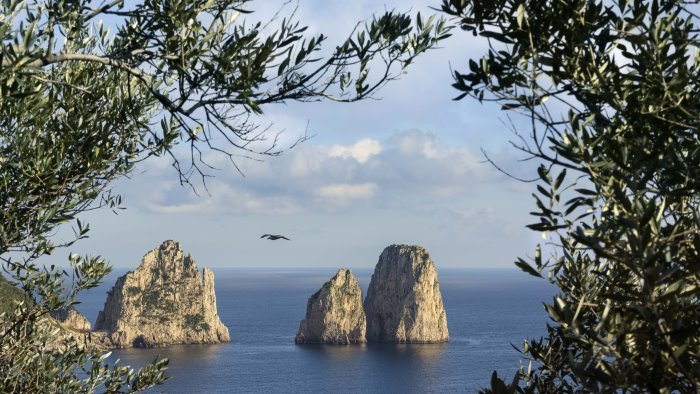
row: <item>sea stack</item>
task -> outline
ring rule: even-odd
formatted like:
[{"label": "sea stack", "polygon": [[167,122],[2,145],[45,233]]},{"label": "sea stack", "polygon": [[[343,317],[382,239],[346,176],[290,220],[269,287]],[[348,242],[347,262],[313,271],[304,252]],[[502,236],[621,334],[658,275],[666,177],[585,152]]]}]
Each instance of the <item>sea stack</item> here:
[{"label": "sea stack", "polygon": [[365,314],[362,307],[362,290],[350,269],[341,268],[334,277],[324,284],[321,289],[310,297],[307,304],[306,318],[300,322],[299,330],[295,338],[295,344],[339,344],[343,345],[366,342],[365,336],[366,324]]},{"label": "sea stack", "polygon": [[99,312],[94,331],[106,331],[113,347],[121,348],[130,347],[157,347],[177,344],[230,342],[228,329],[221,321],[217,311],[213,272],[205,267],[201,275],[192,256],[184,254],[182,247],[178,242],[169,240],[149,252],[144,256],[140,265],[135,271],[129,272],[117,280],[115,285],[109,292],[103,311]]},{"label": "sea stack", "polygon": [[427,251],[420,246],[392,245],[383,250],[373,273],[364,304],[364,309],[367,320],[367,339],[371,341],[401,343],[431,343],[448,341],[449,337],[445,312],[440,291],[436,268]]}]

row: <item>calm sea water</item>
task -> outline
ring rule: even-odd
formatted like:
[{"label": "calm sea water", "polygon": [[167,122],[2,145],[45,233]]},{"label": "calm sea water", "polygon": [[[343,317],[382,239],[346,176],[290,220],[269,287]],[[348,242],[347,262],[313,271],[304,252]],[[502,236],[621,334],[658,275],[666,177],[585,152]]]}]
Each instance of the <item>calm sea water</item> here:
[{"label": "calm sea water", "polygon": [[[230,331],[232,343],[212,345],[183,345],[166,348],[115,350],[110,360],[141,367],[159,355],[170,358],[169,373],[172,377],[166,384],[149,391],[153,393],[307,392],[416,393],[473,392],[488,384],[493,369],[509,379],[519,366],[520,356],[510,344],[520,346],[525,338],[543,336],[547,319],[541,302],[550,300],[555,291],[543,281],[537,280],[515,270],[438,270],[451,341],[443,344],[416,344],[406,345],[374,344],[350,346],[294,345],[294,338],[300,320],[304,317],[307,299],[335,274],[336,269],[296,269],[284,270],[214,269],[219,315]],[[85,294],[78,308],[93,324],[104,302],[106,291],[122,271],[110,275],[104,285]],[[354,271],[365,292],[371,276],[371,269]]]}]

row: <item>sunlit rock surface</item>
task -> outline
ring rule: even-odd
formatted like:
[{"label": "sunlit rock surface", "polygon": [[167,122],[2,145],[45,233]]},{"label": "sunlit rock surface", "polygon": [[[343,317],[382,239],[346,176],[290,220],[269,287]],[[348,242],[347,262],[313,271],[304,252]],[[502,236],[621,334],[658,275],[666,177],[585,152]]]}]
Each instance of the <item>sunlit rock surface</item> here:
[{"label": "sunlit rock surface", "polygon": [[321,344],[348,344],[365,342],[366,320],[362,305],[362,290],[352,272],[347,269],[340,269],[334,277],[324,284],[322,288],[310,297],[307,305],[306,318],[300,322],[300,327],[294,341],[298,344],[310,343]]},{"label": "sunlit rock surface", "polygon": [[65,326],[77,331],[89,332],[91,328],[89,321],[73,307],[70,307],[50,312],[50,316],[58,322]]},{"label": "sunlit rock surface", "polygon": [[213,272],[205,267],[200,274],[192,255],[185,255],[180,244],[174,241],[165,241],[159,246],[146,254],[138,268],[134,272],[129,272],[117,280],[115,285],[108,293],[104,308],[99,314],[94,331],[105,331],[113,347],[156,347],[177,344],[230,342],[228,329],[221,321],[217,311]]},{"label": "sunlit rock surface", "polygon": [[441,296],[436,268],[427,251],[420,246],[398,245],[391,245],[383,251],[373,273],[364,304],[364,309],[367,320],[366,338],[370,341],[404,343],[423,343],[444,342],[449,340],[446,315]]}]

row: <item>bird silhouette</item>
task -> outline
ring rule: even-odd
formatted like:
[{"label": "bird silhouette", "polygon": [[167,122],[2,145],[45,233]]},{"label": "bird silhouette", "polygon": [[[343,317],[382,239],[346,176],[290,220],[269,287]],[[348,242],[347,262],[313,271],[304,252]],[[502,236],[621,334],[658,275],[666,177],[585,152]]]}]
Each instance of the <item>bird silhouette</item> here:
[{"label": "bird silhouette", "polygon": [[265,234],[260,237],[261,238],[265,238],[271,240],[276,240],[281,239],[290,240],[290,239],[286,237],[281,235]]}]

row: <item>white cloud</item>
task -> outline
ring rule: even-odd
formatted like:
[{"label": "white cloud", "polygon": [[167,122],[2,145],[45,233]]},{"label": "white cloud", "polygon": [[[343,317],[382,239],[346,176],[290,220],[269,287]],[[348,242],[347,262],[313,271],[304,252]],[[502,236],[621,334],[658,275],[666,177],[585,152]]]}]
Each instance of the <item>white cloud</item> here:
[{"label": "white cloud", "polygon": [[439,139],[436,134],[417,131],[413,130],[396,134],[390,140],[391,144],[395,146],[402,155],[419,156],[430,161],[445,161],[451,163],[450,167],[452,172],[463,174],[469,171],[481,171],[484,167],[473,153],[467,147],[450,147],[442,146]]},{"label": "white cloud", "polygon": [[363,183],[361,184],[332,184],[319,187],[316,191],[316,195],[322,199],[343,201],[359,199],[368,199],[373,197],[377,190],[377,185],[373,183]]},{"label": "white cloud", "polygon": [[[297,151],[288,152],[288,157],[282,157],[281,161],[287,161],[286,169],[289,174],[294,177],[301,178],[306,177],[312,174],[317,173],[322,169],[323,163],[326,160],[327,154],[316,147],[309,146],[307,145],[299,148],[305,152],[299,155]],[[275,163],[269,162],[274,165]]]},{"label": "white cloud", "polygon": [[148,210],[155,213],[168,214],[211,214],[244,213],[282,215],[297,213],[301,209],[287,197],[271,195],[267,196],[254,194],[223,183],[219,180],[214,180],[208,185],[209,195],[198,196],[187,193],[183,196],[183,189],[169,189],[177,192],[167,195],[160,191],[155,191],[151,193],[145,205]]},{"label": "white cloud", "polygon": [[382,151],[380,143],[375,140],[366,138],[360,140],[354,144],[348,146],[336,145],[331,146],[329,153],[330,157],[352,158],[356,160],[360,163],[365,163],[373,156],[378,154]]},{"label": "white cloud", "polygon": [[446,146],[436,134],[414,131],[395,133],[384,141],[364,138],[345,144],[313,145],[313,139],[280,156],[269,158],[263,162],[241,159],[238,163],[246,177],[240,175],[226,158],[210,153],[204,158],[221,171],[210,171],[214,177],[206,179],[207,189],[198,185],[199,196],[178,184],[172,169],[159,163],[140,174],[126,185],[142,190],[138,205],[147,211],[159,214],[258,214],[287,215],[303,212],[352,209],[360,204],[378,207],[399,206],[406,210],[416,211],[422,206],[448,203],[479,193],[477,185],[488,181],[489,166],[478,161],[470,148],[463,146]]},{"label": "white cloud", "polygon": [[438,154],[436,147],[436,136],[415,131],[411,131],[398,134],[391,138],[391,142],[402,154],[413,155],[417,154],[429,158],[436,158]]}]

